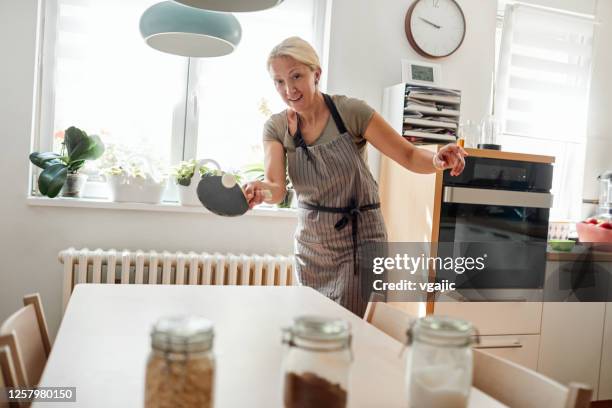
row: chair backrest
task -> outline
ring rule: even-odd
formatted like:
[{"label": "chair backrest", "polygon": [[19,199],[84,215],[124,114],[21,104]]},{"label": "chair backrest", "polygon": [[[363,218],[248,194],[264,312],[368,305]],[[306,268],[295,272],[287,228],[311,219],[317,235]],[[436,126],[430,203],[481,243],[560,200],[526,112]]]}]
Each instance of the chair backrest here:
[{"label": "chair backrest", "polygon": [[373,292],[365,312],[363,319],[395,339],[406,344],[406,333],[412,322],[416,317],[408,314],[399,309],[384,302],[382,296]]},{"label": "chair backrest", "polygon": [[10,352],[14,367],[18,386],[27,387],[37,386],[51,349],[46,320],[39,294],[24,296],[24,307],[13,314],[0,326],[0,347],[7,346]]},{"label": "chair backrest", "polygon": [[498,357],[481,350],[474,350],[474,364],[473,385],[477,388],[504,404],[512,407],[533,408],[586,408],[590,406],[592,391],[589,387],[581,384],[570,384],[569,388],[541,374],[510,361]]},{"label": "chair backrest", "polygon": [[[9,347],[7,346],[0,346],[0,389],[17,387],[18,386],[15,369],[12,359]],[[10,403],[0,398],[0,408],[6,408],[13,407],[18,405],[15,403]]]}]

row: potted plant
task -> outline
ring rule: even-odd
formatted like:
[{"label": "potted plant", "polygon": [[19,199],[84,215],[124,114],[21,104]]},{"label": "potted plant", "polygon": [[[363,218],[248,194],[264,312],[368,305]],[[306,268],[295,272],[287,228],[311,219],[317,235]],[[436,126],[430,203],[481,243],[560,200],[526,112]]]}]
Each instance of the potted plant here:
[{"label": "potted plant", "polygon": [[166,186],[166,177],[160,169],[151,165],[151,161],[145,156],[134,155],[122,158],[117,146],[111,146],[105,153],[103,158],[107,164],[102,170],[108,184],[110,192],[111,200],[117,202],[137,202],[155,204],[160,203]]},{"label": "potted plant", "polygon": [[30,154],[29,158],[32,163],[43,170],[38,177],[38,187],[41,194],[51,198],[56,197],[62,190],[62,195],[68,197],[79,197],[83,186],[87,179],[87,175],[79,174],[79,170],[84,166],[86,160],[96,160],[104,153],[104,145],[98,135],[89,135],[84,131],[73,126],[65,130],[60,154],[53,152],[34,152]]},{"label": "potted plant", "polygon": [[[183,161],[173,168],[172,174],[177,185],[179,193],[179,201],[181,205],[190,206],[200,206],[201,204],[197,196],[197,187],[202,176],[207,175],[221,175],[222,172],[218,163],[211,159],[198,160],[192,159],[187,161]],[[212,169],[205,165],[210,163],[216,167],[216,169]]]}]

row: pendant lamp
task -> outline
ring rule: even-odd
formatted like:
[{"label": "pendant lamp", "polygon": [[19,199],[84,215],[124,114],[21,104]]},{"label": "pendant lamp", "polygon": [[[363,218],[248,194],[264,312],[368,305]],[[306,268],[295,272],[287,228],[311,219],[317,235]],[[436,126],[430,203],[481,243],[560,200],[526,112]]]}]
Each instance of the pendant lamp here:
[{"label": "pendant lamp", "polygon": [[146,43],[153,48],[163,52],[188,57],[215,57],[232,53],[241,40],[241,27],[237,19],[231,14],[208,11],[183,5],[172,1],[165,1],[154,5],[144,12],[140,20],[140,32]]},{"label": "pendant lamp", "polygon": [[283,2],[283,0],[174,0],[180,3],[193,7],[212,11],[235,12],[249,12],[262,10],[274,7]]}]

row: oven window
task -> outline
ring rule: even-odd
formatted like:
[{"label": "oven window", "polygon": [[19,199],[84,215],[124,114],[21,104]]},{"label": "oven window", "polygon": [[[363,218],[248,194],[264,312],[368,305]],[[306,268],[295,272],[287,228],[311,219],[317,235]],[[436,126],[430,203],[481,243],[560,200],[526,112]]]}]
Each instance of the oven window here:
[{"label": "oven window", "polygon": [[437,280],[447,279],[456,283],[458,289],[481,289],[542,288],[546,259],[546,245],[549,210],[540,208],[446,203],[442,207],[438,254],[443,257],[449,256],[476,257],[486,254],[486,267],[482,270],[458,275],[452,270],[436,270]]}]

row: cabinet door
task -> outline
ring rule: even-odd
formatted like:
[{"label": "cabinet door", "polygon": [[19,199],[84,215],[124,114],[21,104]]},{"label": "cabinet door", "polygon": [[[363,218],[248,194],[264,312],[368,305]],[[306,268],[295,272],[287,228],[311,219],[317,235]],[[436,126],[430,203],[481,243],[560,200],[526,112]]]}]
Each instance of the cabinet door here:
[{"label": "cabinet door", "polygon": [[612,303],[606,303],[605,314],[604,333],[602,351],[601,365],[599,383],[598,400],[608,400],[612,399]]},{"label": "cabinet door", "polygon": [[540,339],[540,355],[538,365],[538,371],[564,384],[572,382],[579,382],[587,384],[593,387],[595,396],[597,396],[597,389],[599,382],[599,372],[604,321],[605,303],[599,302],[568,302],[562,303],[551,302],[544,303],[542,317],[542,327]]},{"label": "cabinet door", "polygon": [[508,335],[531,334],[539,334],[542,312],[542,302],[437,302],[435,306],[434,314],[439,315],[444,315],[456,317],[472,322],[481,335]]},{"label": "cabinet door", "polygon": [[481,336],[479,344],[473,347],[480,350],[514,362],[530,369],[537,370],[539,343],[539,335],[512,335],[510,336]]}]

